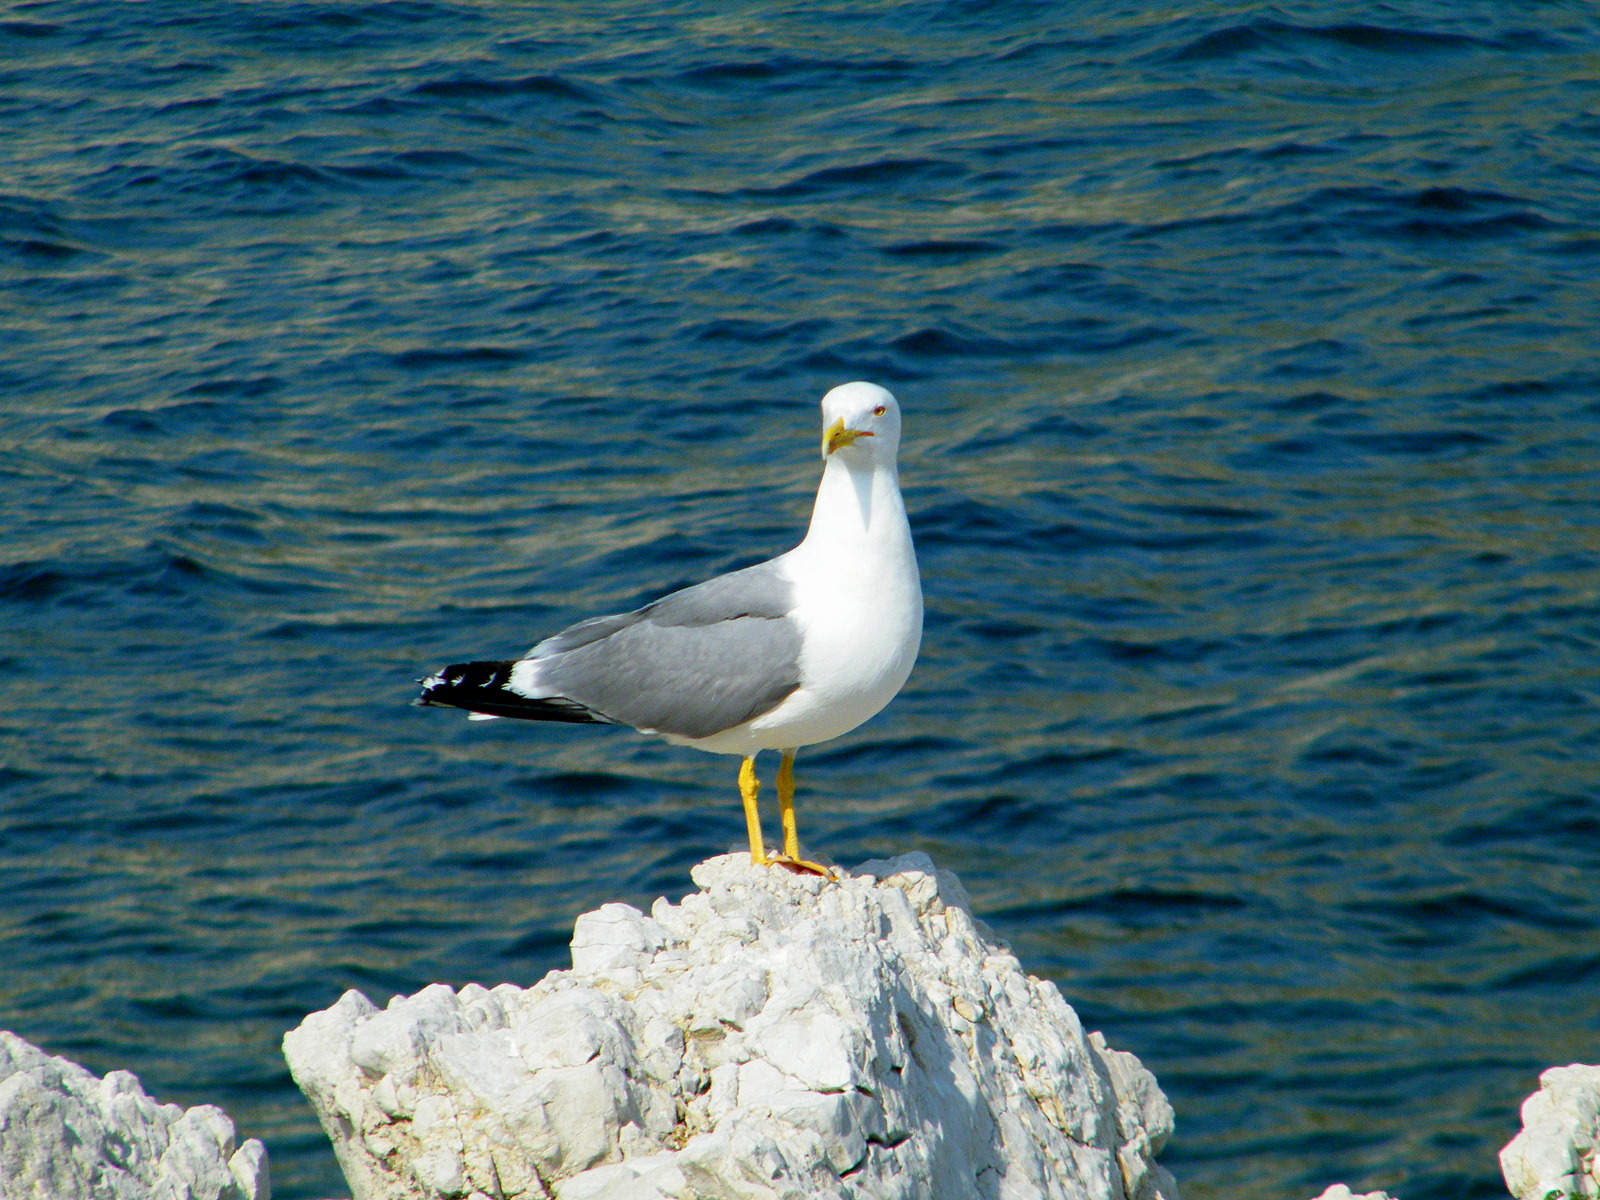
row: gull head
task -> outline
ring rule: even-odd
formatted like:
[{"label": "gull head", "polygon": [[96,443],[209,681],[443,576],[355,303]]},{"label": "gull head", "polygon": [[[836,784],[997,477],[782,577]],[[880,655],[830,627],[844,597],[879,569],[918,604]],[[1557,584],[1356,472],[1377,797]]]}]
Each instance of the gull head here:
[{"label": "gull head", "polygon": [[823,398],[821,406],[824,431],[821,448],[824,460],[841,451],[843,457],[894,462],[900,435],[900,411],[894,396],[886,389],[868,382],[851,382],[831,389]]}]

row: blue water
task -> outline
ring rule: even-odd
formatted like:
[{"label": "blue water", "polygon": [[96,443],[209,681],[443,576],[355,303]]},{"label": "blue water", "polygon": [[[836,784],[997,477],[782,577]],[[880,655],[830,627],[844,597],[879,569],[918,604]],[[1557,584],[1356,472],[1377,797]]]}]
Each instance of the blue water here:
[{"label": "blue water", "polygon": [[988,922],[1110,1038],[1154,1069],[1179,1113],[1169,1161],[1191,1200],[1307,1198],[1335,1179],[1423,1200],[1502,1195],[1494,1158],[1540,1068],[1600,1054],[1600,677],[1600,304],[1600,13],[1577,2],[1243,3],[373,4],[13,3],[0,18],[0,942],[0,1025],[99,1071],[130,1067],[162,1100],[220,1103],[270,1147],[279,1200],[343,1194],[331,1153],[279,1057],[281,1033],[352,986],[381,1001],[433,981],[529,984],[559,966],[577,912],[688,891],[687,867],[743,841],[732,762],[607,729],[468,722],[408,706],[414,678],[451,660],[508,656],[563,625],[785,550],[800,536],[817,474],[817,398],[859,377],[893,387],[908,413],[903,475],[929,603],[923,658],[883,717],[800,760],[802,834],[833,862],[922,848],[961,874]]}]

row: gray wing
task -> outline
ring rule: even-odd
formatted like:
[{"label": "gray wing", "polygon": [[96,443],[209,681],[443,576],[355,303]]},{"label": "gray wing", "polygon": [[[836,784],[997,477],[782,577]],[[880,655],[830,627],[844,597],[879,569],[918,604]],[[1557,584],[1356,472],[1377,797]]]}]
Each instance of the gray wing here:
[{"label": "gray wing", "polygon": [[537,644],[527,656],[540,661],[538,684],[611,720],[649,731],[699,738],[736,726],[773,708],[799,686],[800,629],[791,616],[794,589],[770,561],[678,591],[633,612],[589,619]]}]

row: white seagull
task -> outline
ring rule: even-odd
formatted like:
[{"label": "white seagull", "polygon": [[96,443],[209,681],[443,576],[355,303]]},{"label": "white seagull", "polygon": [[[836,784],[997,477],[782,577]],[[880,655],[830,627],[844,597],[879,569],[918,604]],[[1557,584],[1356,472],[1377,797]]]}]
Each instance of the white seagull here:
[{"label": "white seagull", "polygon": [[[896,469],[901,423],[899,405],[890,391],[869,382],[852,382],[833,388],[822,399],[824,468],[805,540],[786,554],[667,595],[635,611],[587,619],[538,643],[522,659],[452,665],[423,681],[417,704],[457,707],[480,719],[496,717],[626,725],[680,745],[743,757],[739,778],[753,862],[828,875],[827,868],[801,859],[793,805],[793,764],[798,748],[840,737],[878,713],[903,687],[920,648],[923,609],[919,575]],[[769,749],[782,752],[777,781],[783,836],[782,853],[765,850],[757,804],[756,754]]]}]

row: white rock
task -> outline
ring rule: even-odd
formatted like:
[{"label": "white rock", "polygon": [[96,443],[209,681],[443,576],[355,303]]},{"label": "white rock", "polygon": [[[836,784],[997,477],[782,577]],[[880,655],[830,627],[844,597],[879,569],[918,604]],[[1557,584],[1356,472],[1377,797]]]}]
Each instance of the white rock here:
[{"label": "white rock", "polygon": [[1378,1191],[1362,1194],[1354,1194],[1347,1184],[1337,1183],[1330,1186],[1314,1200],[1392,1200],[1388,1193],[1383,1191]]},{"label": "white rock", "polygon": [[671,1200],[684,1192],[687,1183],[672,1153],[639,1156],[623,1162],[597,1167],[581,1173],[555,1185],[556,1200]]},{"label": "white rock", "polygon": [[318,1112],[358,1200],[432,1200],[482,1194],[514,1200],[845,1200],[1176,1200],[1171,1175],[1153,1161],[1172,1130],[1172,1109],[1138,1060],[1087,1034],[1053,985],[1024,975],[1014,956],[985,939],[959,882],[921,855],[871,863],[833,882],[753,866],[744,855],[715,858],[693,869],[699,892],[644,913],[613,903],[577,919],[572,970],[553,972],[532,988],[431,988],[379,1010],[353,992],[284,1038],[290,1069]]},{"label": "white rock", "polygon": [[1540,1090],[1527,1098],[1521,1106],[1523,1129],[1499,1152],[1502,1172],[1510,1192],[1521,1200],[1544,1200],[1552,1196],[1571,1198],[1600,1196],[1600,1100],[1600,1066],[1576,1064],[1548,1069],[1540,1075]]},{"label": "white rock", "polygon": [[159,1104],[144,1093],[135,1075],[115,1070],[102,1079],[69,1060],[49,1055],[12,1033],[0,1031],[0,1195],[9,1200],[61,1200],[92,1196],[99,1200],[270,1200],[265,1147],[255,1138],[236,1148],[234,1124],[221,1109],[208,1105],[185,1109],[173,1104]]},{"label": "white rock", "polygon": [[636,964],[650,957],[668,942],[666,931],[655,921],[627,905],[612,903],[577,918],[571,943],[574,976],[593,976],[616,982],[635,982]]}]

